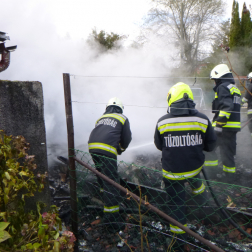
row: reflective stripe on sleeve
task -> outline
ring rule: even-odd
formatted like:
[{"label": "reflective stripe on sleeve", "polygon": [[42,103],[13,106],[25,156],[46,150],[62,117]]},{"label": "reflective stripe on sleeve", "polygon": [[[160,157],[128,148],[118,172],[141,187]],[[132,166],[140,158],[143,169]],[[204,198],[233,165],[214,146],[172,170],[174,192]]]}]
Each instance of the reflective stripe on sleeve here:
[{"label": "reflective stripe on sleeve", "polygon": [[[181,234],[186,233],[185,231],[174,225],[170,224],[170,231],[177,234]],[[186,227],[187,227],[187,224],[183,225]]]},{"label": "reflective stripe on sleeve", "polygon": [[203,193],[205,189],[205,186],[202,182],[202,184],[199,188],[195,189],[192,189],[192,193],[195,195],[197,195]]},{"label": "reflective stripe on sleeve", "polygon": [[[222,126],[222,128],[241,128],[241,123],[239,122],[233,122],[229,121],[225,124],[227,125]],[[213,127],[216,127],[216,122],[215,120],[212,124]]]},{"label": "reflective stripe on sleeve", "polygon": [[244,97],[242,98],[242,102],[244,102],[244,103],[248,101],[248,99]]},{"label": "reflective stripe on sleeve", "polygon": [[246,112],[249,114],[252,114],[252,109],[250,109]]},{"label": "reflective stripe on sleeve", "polygon": [[171,180],[184,180],[184,179],[193,177],[199,173],[201,171],[202,167],[201,165],[201,167],[195,170],[189,172],[179,173],[175,173],[169,172],[163,169],[162,170],[164,179],[165,178]]},{"label": "reflective stripe on sleeve", "polygon": [[233,84],[229,84],[227,87],[229,88],[231,94],[234,95],[232,94],[237,93],[238,95],[242,95],[241,94],[240,90],[236,87],[237,86]]},{"label": "reflective stripe on sleeve", "polygon": [[241,123],[239,122],[232,122],[228,121],[226,125],[222,127],[225,128],[240,128],[241,127]]},{"label": "reflective stripe on sleeve", "polygon": [[207,166],[218,166],[218,160],[213,160],[215,161],[205,161],[204,165]]},{"label": "reflective stripe on sleeve", "polygon": [[223,171],[231,173],[235,173],[235,171],[236,167],[228,167],[224,165],[223,166]]},{"label": "reflective stripe on sleeve", "polygon": [[226,117],[228,120],[229,118],[231,114],[232,113],[230,113],[220,110],[219,115],[221,117]]},{"label": "reflective stripe on sleeve", "polygon": [[217,92],[215,92],[215,99],[219,98],[218,97]]},{"label": "reflective stripe on sleeve", "polygon": [[102,143],[101,143],[95,142],[97,143],[90,143],[88,144],[89,150],[92,149],[99,149],[107,151],[112,153],[116,155],[117,155],[117,151],[116,148],[115,148],[112,146]]},{"label": "reflective stripe on sleeve", "polygon": [[119,212],[119,205],[115,205],[117,206],[112,206],[110,207],[104,206],[104,213],[112,213]]}]

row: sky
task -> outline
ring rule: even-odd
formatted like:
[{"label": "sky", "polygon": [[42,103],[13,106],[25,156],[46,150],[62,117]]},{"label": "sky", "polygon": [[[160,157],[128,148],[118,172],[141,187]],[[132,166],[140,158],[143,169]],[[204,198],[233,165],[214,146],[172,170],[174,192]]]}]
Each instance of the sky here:
[{"label": "sky", "polygon": [[[56,155],[51,145],[57,145],[57,153],[66,151],[66,141],[67,143],[62,73],[70,73],[73,99],[73,106],[76,147],[85,151],[88,138],[96,120],[104,111],[106,102],[112,97],[117,96],[125,103],[125,114],[129,119],[131,124],[133,137],[131,147],[147,144],[154,150],[153,139],[155,124],[159,117],[166,113],[166,96],[170,80],[153,78],[130,78],[126,77],[100,78],[88,78],[83,76],[140,76],[144,77],[167,76],[173,63],[167,60],[173,54],[173,46],[165,44],[155,36],[139,50],[133,48],[105,55],[101,57],[97,57],[97,50],[89,48],[86,43],[87,38],[95,27],[98,31],[102,30],[128,36],[128,41],[132,42],[140,32],[143,18],[151,7],[151,0],[94,0],[90,1],[80,0],[1,0],[2,11],[0,18],[1,27],[0,31],[7,32],[11,40],[6,42],[6,46],[17,45],[17,50],[11,54],[11,62],[9,68],[0,74],[0,79],[27,81],[40,81],[43,86],[48,155]],[[227,0],[227,13],[224,17],[230,17],[233,0]],[[241,7],[244,1],[239,1]]]}]

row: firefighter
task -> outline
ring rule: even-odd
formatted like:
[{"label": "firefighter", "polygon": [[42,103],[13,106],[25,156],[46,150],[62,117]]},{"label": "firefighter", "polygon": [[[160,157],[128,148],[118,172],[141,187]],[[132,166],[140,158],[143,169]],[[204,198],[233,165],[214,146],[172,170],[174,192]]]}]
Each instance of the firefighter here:
[{"label": "firefighter", "polygon": [[[212,124],[217,135],[217,146],[219,146],[221,159],[222,161],[222,166],[224,173],[227,182],[233,182],[233,178],[232,174],[236,171],[235,161],[236,149],[236,134],[241,129],[240,120],[241,96],[240,90],[236,87],[235,82],[233,76],[231,72],[226,64],[219,64],[213,68],[210,74],[210,79],[214,80],[215,86],[213,89],[215,93],[215,97],[212,103],[212,111],[214,115]],[[213,152],[207,153],[206,157],[205,166],[211,166],[212,174],[210,177],[215,178],[218,172],[214,167],[218,168],[218,158],[216,154],[216,148]]]},{"label": "firefighter", "polygon": [[[210,121],[207,116],[199,112],[195,108],[195,104],[193,100],[193,94],[189,86],[185,83],[179,82],[170,88],[167,96],[168,108],[168,113],[159,119],[156,126],[154,138],[154,142],[157,148],[162,151],[162,162],[163,182],[169,198],[168,203],[170,207],[172,217],[181,223],[186,227],[185,202],[185,182],[189,182],[193,195],[202,195],[205,189],[205,185],[200,179],[199,174],[204,164],[205,158],[203,151],[211,151],[215,148],[216,137]],[[185,232],[176,226],[170,224],[170,231],[183,240],[186,238]],[[178,251],[183,251],[183,242],[178,242]]]},{"label": "firefighter", "polygon": [[[90,135],[88,143],[89,151],[91,154],[97,170],[116,182],[119,183],[119,178],[117,170],[117,155],[119,155],[126,150],[132,139],[129,120],[122,114],[124,107],[120,99],[116,97],[110,99],[106,107],[105,113],[97,120],[95,126]],[[105,226],[109,229],[107,230],[116,232],[123,229],[125,225],[121,224],[122,220],[119,213],[119,191],[109,183],[98,178],[98,182],[103,192],[104,210],[103,223],[111,223]]]},{"label": "firefighter", "polygon": [[252,95],[251,97],[252,89],[252,72],[250,72],[247,77],[248,81],[249,79],[249,84],[247,89],[248,89],[245,94],[245,95],[242,99],[242,104],[247,103],[248,103],[248,109],[247,113],[248,117],[248,120],[250,120],[249,125],[248,123],[249,130],[251,134],[251,138],[252,136]]}]

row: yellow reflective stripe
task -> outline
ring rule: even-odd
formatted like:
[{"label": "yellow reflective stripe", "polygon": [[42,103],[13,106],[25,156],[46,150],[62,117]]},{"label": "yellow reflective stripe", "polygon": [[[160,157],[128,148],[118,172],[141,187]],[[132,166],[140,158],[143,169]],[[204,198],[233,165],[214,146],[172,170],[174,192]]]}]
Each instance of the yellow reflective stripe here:
[{"label": "yellow reflective stripe", "polygon": [[108,207],[104,206],[104,213],[112,213],[119,212],[119,205],[114,206]]},{"label": "yellow reflective stripe", "polygon": [[218,164],[218,160],[213,160],[215,161],[205,161],[204,165],[207,166],[217,166]]},{"label": "yellow reflective stripe", "polygon": [[161,135],[162,134],[166,132],[175,131],[182,131],[195,130],[199,130],[205,133],[207,128],[207,125],[197,122],[185,122],[181,123],[171,123],[165,124],[161,126],[157,127]]},{"label": "yellow reflective stripe", "polygon": [[232,113],[230,113],[223,111],[220,110],[219,115],[220,117],[224,117],[225,116],[228,120],[229,118],[231,114]]},{"label": "yellow reflective stripe", "polygon": [[238,95],[242,95],[241,94],[240,90],[236,87],[237,86],[233,84],[229,84],[227,87],[229,88],[231,94],[234,95],[232,94],[237,93]]},{"label": "yellow reflective stripe", "polygon": [[183,123],[198,122],[203,124],[208,125],[208,120],[203,118],[197,117],[193,117],[193,116],[191,117],[178,117],[165,119],[159,122],[158,123],[158,127],[159,127],[166,124],[177,123],[175,124],[179,123]]},{"label": "yellow reflective stripe", "polygon": [[[225,126],[222,127],[225,128],[240,128],[241,127],[241,123],[239,122],[232,122],[228,121]],[[216,127],[216,122],[215,120],[212,124],[213,127]]]},{"label": "yellow reflective stripe", "polygon": [[230,89],[230,93],[233,95],[234,93],[238,93],[236,94],[241,95],[241,93],[239,89],[234,87]]},{"label": "yellow reflective stripe", "polygon": [[96,143],[89,143],[88,145],[89,149],[99,149],[107,151],[112,153],[116,155],[117,155],[117,151],[116,148],[115,148],[112,146],[102,143],[94,142]]},{"label": "yellow reflective stripe", "polygon": [[225,128],[240,128],[241,127],[241,123],[239,122],[232,122],[228,121],[226,125],[222,127]]},{"label": "yellow reflective stripe", "polygon": [[217,92],[215,92],[215,99],[218,98]]},{"label": "yellow reflective stripe", "polygon": [[[170,224],[170,231],[174,233],[179,234],[185,233],[185,231],[174,225]],[[183,225],[186,227],[187,227],[187,224]]]},{"label": "yellow reflective stripe", "polygon": [[175,180],[184,180],[184,179],[193,177],[199,173],[201,171],[202,167],[201,165],[201,167],[195,170],[189,172],[179,173],[175,173],[169,172],[163,169],[162,168],[163,175],[166,179]]},{"label": "yellow reflective stripe", "polygon": [[249,114],[252,114],[252,109],[250,109],[246,112]]},{"label": "yellow reflective stripe", "polygon": [[244,103],[248,101],[248,99],[244,97],[242,98],[242,102],[244,102]]},{"label": "yellow reflective stripe", "polygon": [[126,120],[126,118],[120,115],[116,114],[106,114],[102,116],[95,122],[97,123],[100,119],[108,117],[110,117],[114,118],[118,120],[124,125],[124,124]]},{"label": "yellow reflective stripe", "polygon": [[224,165],[223,166],[223,171],[232,173],[236,173],[235,172],[236,167],[228,167]]},{"label": "yellow reflective stripe", "polygon": [[205,186],[202,182],[202,184],[199,188],[195,189],[192,189],[192,193],[195,195],[197,195],[203,193],[205,189]]}]

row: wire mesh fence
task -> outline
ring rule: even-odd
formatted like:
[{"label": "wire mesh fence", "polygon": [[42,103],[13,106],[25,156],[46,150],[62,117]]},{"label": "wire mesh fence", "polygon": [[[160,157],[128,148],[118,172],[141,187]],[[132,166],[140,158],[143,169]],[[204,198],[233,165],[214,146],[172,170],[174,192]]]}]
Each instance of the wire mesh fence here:
[{"label": "wire mesh fence", "polygon": [[[171,226],[169,222],[147,208],[132,198],[115,190],[106,189],[102,180],[93,173],[81,165],[76,164],[77,182],[78,208],[79,224],[83,227],[86,235],[97,237],[88,245],[92,247],[96,246],[97,251],[112,251],[113,243],[117,248],[121,242],[120,251],[176,251],[182,242],[185,251],[210,251],[210,248],[194,238],[189,236],[185,239],[178,234],[171,233]],[[185,181],[185,188],[186,196],[184,204],[187,227],[218,246],[225,251],[252,251],[251,237],[252,225],[252,190],[251,188],[209,180],[207,182],[201,174],[200,178],[193,178],[189,181]],[[120,179],[114,178],[119,183],[125,188],[159,209],[168,215],[174,214],[174,211],[180,211],[181,206],[177,206],[171,195],[168,195],[162,183],[162,171],[160,166],[150,167],[141,166],[133,163],[126,163],[122,161],[117,163],[117,167]],[[104,220],[106,209],[104,202],[107,198],[115,198],[118,203],[118,212],[121,216],[115,220]],[[84,162],[97,169],[101,168],[104,164],[94,163],[92,157],[89,153],[75,150],[76,157]],[[205,192],[204,197],[199,197],[199,194],[194,194],[193,185],[196,181],[202,182],[205,187]],[[102,236],[110,235],[108,233],[117,234],[111,238],[102,239]],[[106,165],[115,160],[107,158]],[[181,239],[179,244],[175,238]],[[118,230],[118,225],[110,225],[113,224],[121,224]],[[123,228],[122,233],[118,231]],[[109,246],[111,250],[106,250]]]},{"label": "wire mesh fence", "polygon": [[[252,211],[251,202],[252,196],[250,188],[222,182],[227,180],[206,180],[203,175],[184,181],[185,202],[178,204],[176,199],[181,195],[172,195],[168,193],[175,186],[171,183],[164,186],[161,162],[156,160],[152,162],[146,162],[128,163],[107,158],[98,159],[94,162],[95,157],[86,152],[75,150],[76,157],[103,173],[118,183],[130,192],[134,193],[169,216],[179,215],[181,211],[185,213],[185,217],[188,228],[218,246],[222,250],[211,250],[211,246],[192,236],[185,236],[173,232],[176,228],[166,219],[149,209],[147,205],[143,205],[127,194],[106,183],[92,172],[76,162],[79,228],[82,232],[84,240],[80,239],[81,251],[176,251],[252,251],[251,236],[252,225],[251,221]],[[89,111],[85,117],[81,116],[83,122],[77,124],[77,133],[80,126],[82,139],[77,139],[82,143],[87,137],[83,132],[83,125],[89,125],[85,132],[90,132],[93,126],[87,123],[97,117],[101,110],[95,107],[107,104],[101,101],[95,103],[96,97],[105,97],[98,93],[104,91],[93,84],[93,79],[90,85],[80,86],[76,85],[73,103],[78,113],[83,114],[83,108],[79,111],[80,104],[85,105],[85,111]],[[129,92],[130,97],[124,96],[125,101],[129,101],[127,105],[127,114],[132,115],[138,114],[134,121],[138,124],[140,115],[144,115],[143,110],[147,108],[150,121],[146,124],[151,125],[154,117],[158,118],[157,111],[166,108],[156,97],[163,97],[163,93],[167,91],[170,82],[161,81],[158,90],[159,94],[154,96],[148,87],[154,87],[153,82],[143,83],[141,76],[138,81],[144,88],[150,96],[148,104],[143,103],[139,104],[131,101],[139,101],[131,96],[139,92]],[[237,167],[237,173],[248,173],[250,161],[247,154],[250,148],[245,132],[240,138],[243,144],[247,142],[247,151],[238,149],[237,156],[239,160]],[[120,83],[108,81],[111,90],[118,86],[126,88],[120,92],[124,94],[130,89],[129,84],[125,77],[121,76]],[[200,89],[201,93],[197,102],[198,108],[204,110],[204,114],[212,111],[204,106],[206,94]],[[111,167],[118,170],[119,177],[114,173],[103,167]],[[201,184],[201,189],[205,189],[203,194],[198,194],[196,184]],[[151,134],[142,134],[146,141],[146,135],[152,135],[154,126],[145,130],[151,130]],[[250,186],[252,184],[246,180],[241,184]],[[241,116],[245,117],[248,111],[241,111]],[[216,173],[205,168],[207,174]],[[78,80],[74,77],[75,84],[81,84]],[[108,213],[115,217],[107,218]],[[83,93],[87,95],[83,101]],[[132,126],[135,118],[131,118]],[[154,107],[156,111],[148,109]],[[149,111],[156,115],[151,116]],[[71,203],[76,199],[71,198]],[[76,219],[71,219],[76,224]],[[71,145],[69,149],[75,149]],[[94,86],[95,92],[91,91]],[[110,201],[114,203],[109,205]]]}]

